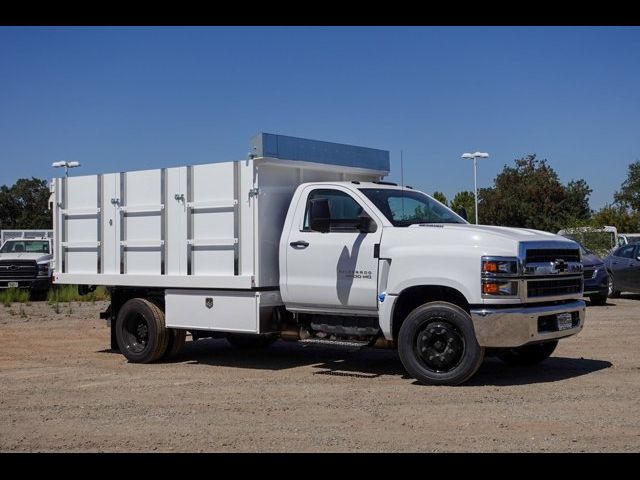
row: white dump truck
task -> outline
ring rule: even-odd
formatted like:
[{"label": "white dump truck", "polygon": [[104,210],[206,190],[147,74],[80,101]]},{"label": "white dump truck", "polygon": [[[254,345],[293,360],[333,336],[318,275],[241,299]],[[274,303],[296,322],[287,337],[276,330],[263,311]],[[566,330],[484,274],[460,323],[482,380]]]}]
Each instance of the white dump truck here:
[{"label": "white dump truck", "polygon": [[52,273],[53,250],[52,246],[53,230],[1,230],[0,235],[0,289],[15,288],[28,289],[32,300],[44,300],[51,285]]},{"label": "white dump truck", "polygon": [[474,225],[429,196],[410,187],[382,181],[389,172],[389,151],[262,133],[252,139],[250,156],[246,160],[55,179],[52,187],[54,196],[55,284],[78,284],[84,293],[101,284],[110,288],[111,305],[101,316],[111,322],[112,343],[130,362],[152,362],[174,356],[184,344],[187,331],[193,339],[222,336],[239,349],[265,347],[278,339],[349,348],[371,347],[396,348],[408,374],[425,384],[456,385],[468,380],[478,369],[485,355],[496,355],[509,364],[535,364],[550,356],[559,340],[578,333],[583,327],[585,311],[581,257],[576,242],[542,231]]}]

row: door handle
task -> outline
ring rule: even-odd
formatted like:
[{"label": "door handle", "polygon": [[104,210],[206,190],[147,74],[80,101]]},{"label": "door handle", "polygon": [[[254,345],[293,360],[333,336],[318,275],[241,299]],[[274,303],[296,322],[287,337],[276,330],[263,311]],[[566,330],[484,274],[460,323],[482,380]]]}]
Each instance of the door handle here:
[{"label": "door handle", "polygon": [[296,248],[305,248],[309,246],[309,243],[305,241],[299,240],[300,241],[295,241],[290,243],[290,246]]}]

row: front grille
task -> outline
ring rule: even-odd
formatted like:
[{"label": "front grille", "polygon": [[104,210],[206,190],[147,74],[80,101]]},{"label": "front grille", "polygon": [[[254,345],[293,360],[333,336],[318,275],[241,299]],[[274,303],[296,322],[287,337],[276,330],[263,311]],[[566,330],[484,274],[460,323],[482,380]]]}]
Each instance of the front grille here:
[{"label": "front grille", "polygon": [[592,279],[594,276],[596,272],[596,269],[594,268],[585,268],[583,271],[583,276],[585,280]]},{"label": "front grille", "polygon": [[0,280],[7,280],[20,279],[35,278],[37,274],[37,265],[35,261],[31,260],[2,260],[0,263]]},{"label": "front grille", "polygon": [[578,277],[579,278],[559,279],[553,279],[531,280],[527,281],[527,297],[530,298],[549,297],[576,294],[581,293],[583,288],[582,282],[582,278]]},{"label": "front grille", "polygon": [[580,258],[579,249],[528,249],[526,253],[526,263],[532,263],[553,262],[560,259],[569,262],[579,262]]}]

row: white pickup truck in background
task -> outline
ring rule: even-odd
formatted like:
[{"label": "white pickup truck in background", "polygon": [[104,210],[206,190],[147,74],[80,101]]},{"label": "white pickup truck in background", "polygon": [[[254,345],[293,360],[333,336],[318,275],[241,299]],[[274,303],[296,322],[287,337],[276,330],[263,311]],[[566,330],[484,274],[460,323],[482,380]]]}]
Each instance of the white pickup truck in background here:
[{"label": "white pickup truck in background", "polygon": [[29,289],[31,300],[44,300],[51,285],[53,256],[52,249],[53,230],[1,230],[0,235],[0,289],[14,288]]},{"label": "white pickup truck in background", "polygon": [[422,383],[452,385],[464,382],[475,373],[486,355],[496,355],[509,364],[535,364],[551,355],[559,339],[576,334],[583,328],[585,309],[581,257],[577,243],[554,234],[532,230],[473,225],[426,194],[381,180],[390,172],[388,151],[261,133],[253,139],[249,160],[54,179],[55,284],[81,284],[83,292],[104,284],[111,292],[111,307],[102,315],[111,322],[113,344],[132,362],[151,362],[177,354],[190,331],[193,339],[222,336],[238,347],[262,347],[279,339],[331,346],[396,348],[408,373]]}]

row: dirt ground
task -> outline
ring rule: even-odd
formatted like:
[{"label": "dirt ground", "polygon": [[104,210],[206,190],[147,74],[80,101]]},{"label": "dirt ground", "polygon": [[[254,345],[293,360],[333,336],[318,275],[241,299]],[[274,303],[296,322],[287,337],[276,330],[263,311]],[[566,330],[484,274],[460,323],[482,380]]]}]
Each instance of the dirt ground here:
[{"label": "dirt ground", "polygon": [[122,355],[109,351],[109,331],[98,315],[106,303],[62,305],[59,314],[45,302],[24,306],[0,307],[0,451],[278,451],[389,451],[541,451],[545,452],[640,451],[640,296],[625,295],[603,307],[588,307],[586,324],[582,334],[561,342],[553,357],[535,368],[509,368],[496,359],[487,359],[471,382],[461,387],[422,387],[406,376],[395,352],[383,350],[347,351],[279,342],[264,351],[248,353],[231,348],[224,339],[190,342],[172,363],[144,365],[128,363]]}]

